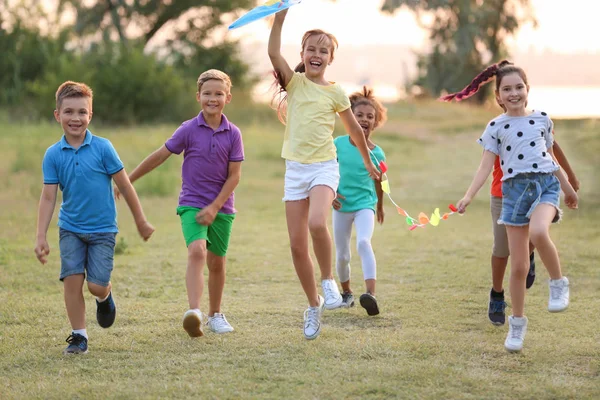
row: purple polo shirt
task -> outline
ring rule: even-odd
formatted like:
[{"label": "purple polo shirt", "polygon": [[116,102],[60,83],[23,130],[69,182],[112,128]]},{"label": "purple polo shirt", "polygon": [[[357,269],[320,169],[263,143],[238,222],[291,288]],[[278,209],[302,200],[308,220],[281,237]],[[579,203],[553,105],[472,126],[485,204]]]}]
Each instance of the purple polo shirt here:
[{"label": "purple polo shirt", "polygon": [[[240,162],[244,160],[244,153],[241,133],[238,127],[233,124],[223,115],[219,128],[214,130],[205,122],[202,112],[195,118],[184,122],[164,144],[170,152],[176,154],[184,153],[184,159],[182,167],[182,187],[179,199],[179,205],[203,208],[210,204],[216,199],[228,177],[228,168],[229,162]],[[236,212],[234,205],[234,194],[232,193],[219,212],[227,214],[232,214]]]}]

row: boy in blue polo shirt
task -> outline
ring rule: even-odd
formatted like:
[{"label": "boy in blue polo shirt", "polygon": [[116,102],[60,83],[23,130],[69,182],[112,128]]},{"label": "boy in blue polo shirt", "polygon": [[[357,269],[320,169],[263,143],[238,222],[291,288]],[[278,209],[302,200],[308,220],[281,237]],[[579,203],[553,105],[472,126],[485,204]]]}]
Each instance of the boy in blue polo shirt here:
[{"label": "boy in blue polo shirt", "polygon": [[88,336],[85,327],[85,304],[83,294],[83,285],[87,273],[88,289],[97,299],[97,321],[102,328],[109,328],[116,318],[116,307],[112,297],[110,277],[112,272],[115,241],[117,231],[116,211],[111,182],[112,178],[126,200],[132,213],[140,235],[145,240],[149,239],[155,229],[147,221],[135,191],[112,144],[106,139],[95,136],[87,129],[92,117],[92,90],[85,84],[68,81],[60,86],[56,93],[56,103],[55,118],[62,126],[64,134],[61,140],[47,149],[42,165],[44,184],[39,206],[37,224],[36,257],[44,265],[50,251],[46,236],[55,206],[58,186],[64,194],[58,218],[61,265],[60,279],[64,285],[64,296],[68,317],[72,327],[72,332],[67,339],[68,346],[63,354],[80,354],[88,352]]}]

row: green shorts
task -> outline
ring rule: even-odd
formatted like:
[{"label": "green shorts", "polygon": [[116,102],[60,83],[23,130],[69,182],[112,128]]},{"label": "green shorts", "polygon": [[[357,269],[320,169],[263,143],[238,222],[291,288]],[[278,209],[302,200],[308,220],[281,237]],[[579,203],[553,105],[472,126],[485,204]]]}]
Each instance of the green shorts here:
[{"label": "green shorts", "polygon": [[216,255],[222,257],[226,256],[232,229],[233,222],[235,218],[235,214],[229,214],[217,213],[214,222],[209,226],[200,225],[195,219],[196,215],[201,209],[189,206],[179,206],[176,213],[180,216],[183,234],[187,247],[195,240],[207,240],[207,249]]}]

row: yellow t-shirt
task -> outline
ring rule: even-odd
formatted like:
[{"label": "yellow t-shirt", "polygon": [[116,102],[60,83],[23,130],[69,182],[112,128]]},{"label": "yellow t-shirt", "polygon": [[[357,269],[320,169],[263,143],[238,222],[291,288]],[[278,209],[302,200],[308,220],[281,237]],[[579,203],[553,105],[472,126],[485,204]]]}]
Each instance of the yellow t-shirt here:
[{"label": "yellow t-shirt", "polygon": [[332,138],[335,122],[335,114],[344,111],[350,107],[350,100],[340,85],[333,83],[328,86],[322,86],[311,81],[302,73],[295,72],[286,88],[288,96],[287,119],[282,152],[282,157],[289,160],[307,164],[331,160],[336,158],[336,149]]}]

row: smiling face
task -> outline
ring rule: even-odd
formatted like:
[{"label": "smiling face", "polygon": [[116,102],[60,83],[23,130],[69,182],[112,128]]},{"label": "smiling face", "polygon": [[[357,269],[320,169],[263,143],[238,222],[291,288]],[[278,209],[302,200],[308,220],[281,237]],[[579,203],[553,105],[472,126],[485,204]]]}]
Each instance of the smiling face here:
[{"label": "smiling face", "polygon": [[203,113],[207,116],[220,116],[223,110],[224,106],[230,102],[232,96],[228,85],[224,81],[216,79],[210,79],[203,83],[197,95],[197,99],[201,106]]},{"label": "smiling face", "polygon": [[61,124],[63,131],[67,137],[67,139],[80,140],[85,137],[85,134],[92,117],[91,104],[91,99],[87,97],[70,97],[62,99],[59,109],[54,111],[55,119]]},{"label": "smiling face", "polygon": [[529,87],[518,72],[512,72],[502,77],[496,91],[496,100],[504,109],[507,115],[518,116],[525,115],[525,110],[527,103]]},{"label": "smiling face", "polygon": [[315,78],[323,77],[327,66],[333,61],[333,53],[334,45],[331,39],[325,34],[315,34],[308,37],[305,42],[304,47],[300,55],[305,66],[307,76]]},{"label": "smiling face", "polygon": [[366,139],[369,138],[375,126],[377,114],[375,109],[373,106],[366,104],[361,104],[353,107],[353,113],[362,129]]}]

